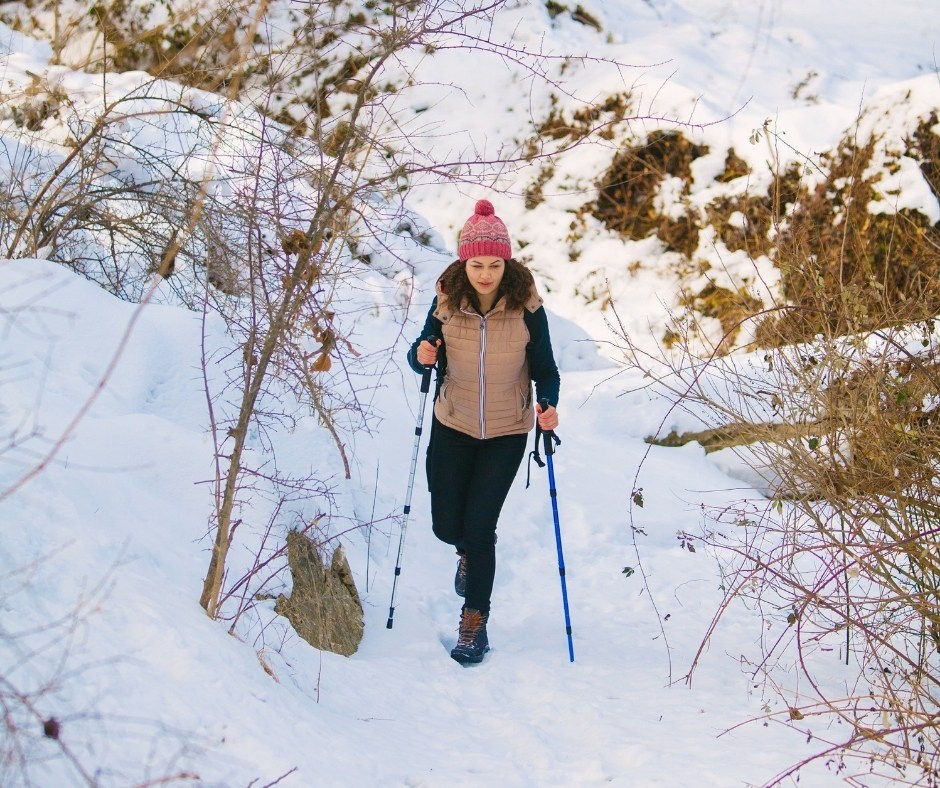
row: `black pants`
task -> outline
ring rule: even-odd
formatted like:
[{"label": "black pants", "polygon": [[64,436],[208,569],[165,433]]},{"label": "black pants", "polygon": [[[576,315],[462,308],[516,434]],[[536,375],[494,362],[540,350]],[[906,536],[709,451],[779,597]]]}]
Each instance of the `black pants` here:
[{"label": "black pants", "polygon": [[456,547],[458,552],[466,554],[468,570],[465,607],[488,613],[495,574],[496,527],[500,512],[525,453],[527,434],[517,434],[481,440],[444,426],[434,418],[428,452],[428,477],[431,499],[433,531],[439,540]]}]

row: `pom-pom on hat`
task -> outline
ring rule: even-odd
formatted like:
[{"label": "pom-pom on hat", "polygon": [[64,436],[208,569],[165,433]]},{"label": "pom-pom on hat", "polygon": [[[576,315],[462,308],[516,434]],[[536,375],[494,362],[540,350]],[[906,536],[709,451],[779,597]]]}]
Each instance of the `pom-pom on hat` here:
[{"label": "pom-pom on hat", "polygon": [[490,201],[482,199],[476,203],[474,214],[465,222],[459,237],[458,253],[459,259],[465,261],[476,256],[495,256],[507,260],[513,256],[508,230],[502,220],[495,215],[494,207]]}]

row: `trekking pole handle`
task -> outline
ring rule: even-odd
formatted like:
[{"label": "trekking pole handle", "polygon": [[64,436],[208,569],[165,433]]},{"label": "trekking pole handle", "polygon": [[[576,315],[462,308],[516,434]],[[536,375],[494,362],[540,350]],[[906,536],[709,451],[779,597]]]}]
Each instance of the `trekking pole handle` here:
[{"label": "trekking pole handle", "polygon": [[[428,393],[430,386],[431,374],[435,365],[426,365],[422,373],[421,387],[420,389],[421,393]],[[430,343],[436,347],[437,347],[438,338],[433,333],[425,339]]]},{"label": "trekking pole handle", "polygon": [[[554,434],[553,430],[545,430],[541,428],[543,439],[543,445],[546,456],[550,456],[554,454],[554,444],[553,440]],[[545,411],[550,405],[547,399],[544,398],[539,401],[540,413]]]}]

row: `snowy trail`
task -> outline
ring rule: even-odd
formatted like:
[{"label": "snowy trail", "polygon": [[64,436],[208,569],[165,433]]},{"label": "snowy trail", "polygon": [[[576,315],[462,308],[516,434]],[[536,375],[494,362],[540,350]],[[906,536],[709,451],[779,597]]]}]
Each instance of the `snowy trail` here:
[{"label": "snowy trail", "polygon": [[[759,785],[823,745],[805,735],[758,723],[719,734],[781,703],[761,695],[742,670],[739,655],[759,651],[760,621],[735,606],[710,644],[690,687],[682,680],[721,596],[715,559],[680,549],[675,532],[698,529],[702,499],[720,500],[738,486],[695,446],[650,451],[637,481],[646,504],[633,512],[642,567],[640,574],[628,512],[633,480],[663,410],[621,378],[604,383],[613,371],[563,369],[561,446],[555,459],[576,662],[568,661],[546,472],[533,467],[531,490],[521,469],[502,516],[491,632],[494,649],[485,664],[465,669],[449,659],[461,601],[452,593],[454,554],[431,536],[423,469],[419,466],[393,631],[385,629],[398,533],[386,518],[374,528],[368,556],[364,532],[343,537],[366,611],[365,640],[351,659],[316,650],[294,636],[281,640],[277,619],[259,639],[232,637],[197,605],[208,558],[213,446],[207,436],[198,317],[177,308],[148,306],[116,372],[94,408],[40,476],[0,503],[0,628],[33,634],[28,644],[0,636],[0,676],[49,690],[37,712],[62,721],[62,739],[107,788],[159,783],[167,774],[199,774],[179,783],[217,788],[391,786],[737,786]],[[606,44],[590,28],[562,15],[545,31],[543,4],[519,4],[494,30],[562,52],[592,51],[641,65],[638,71],[597,80],[598,95],[637,89],[640,109],[708,123],[734,112],[734,120],[702,131],[712,153],[695,173],[705,189],[732,148],[763,173],[767,151],[749,138],[770,117],[792,150],[814,155],[837,144],[871,97],[889,139],[908,137],[907,121],[938,106],[935,53],[940,24],[927,2],[895,3],[888,18],[878,3],[663,2],[584,4],[604,20]],[[0,261],[0,493],[42,458],[95,385],[133,308],[48,261]],[[552,312],[601,337],[609,318],[588,295],[611,274],[628,329],[647,330],[667,301],[660,244],[627,244],[594,227],[571,247],[571,218],[610,163],[610,148],[581,145],[545,187],[546,200],[532,211],[523,199],[500,201],[499,212],[536,264]],[[507,79],[505,61],[470,62],[461,54],[425,59],[438,91],[411,94],[423,128],[445,119],[422,153],[445,162],[463,138],[496,143],[549,111],[548,96],[531,95],[527,80]],[[374,434],[351,435],[357,470],[353,482],[337,481],[337,514],[344,525],[400,514],[413,435],[418,380],[403,370],[404,392],[393,374],[369,390],[385,419]],[[431,247],[401,246],[426,299],[470,200],[478,195],[451,183],[414,190],[408,198],[440,243]],[[399,331],[411,280],[397,278],[394,294],[376,265],[375,302],[359,325],[363,344],[384,348]],[[337,473],[334,448],[314,424],[276,435],[286,467]],[[47,45],[14,35],[6,75],[31,92],[38,74],[64,78]],[[36,734],[29,742],[35,765],[31,785],[84,786],[50,740]],[[936,219],[936,201],[910,163],[897,176],[904,197]],[[62,84],[74,85],[77,104],[102,99],[101,75],[72,72]],[[704,260],[735,280],[751,263],[718,251]],[[800,774],[800,786],[833,786],[839,778],[820,764]],[[823,671],[836,686],[858,679],[834,658]],[[135,73],[108,76],[109,99],[140,80]],[[149,132],[135,140],[164,153],[176,145]],[[508,194],[523,192],[528,180],[504,185]],[[77,610],[74,629],[54,628]]]},{"label": "snowy trail", "polygon": [[[651,450],[638,479],[645,505],[633,511],[646,588],[637,561],[627,507],[635,474],[663,409],[607,370],[562,373],[561,444],[554,459],[576,661],[568,658],[547,473],[532,465],[532,486],[525,490],[526,468],[520,470],[501,517],[491,627],[492,652],[481,666],[462,667],[449,658],[461,603],[452,590],[455,555],[431,535],[421,452],[392,631],[385,628],[399,532],[388,524],[344,538],[365,608],[366,630],[360,649],[350,658],[316,650],[291,634],[282,643],[273,632],[260,643],[231,638],[224,623],[210,621],[197,603],[206,559],[206,470],[212,450],[200,417],[199,322],[183,311],[151,307],[105,394],[45,474],[3,503],[2,560],[10,567],[35,566],[4,600],[5,627],[39,631],[86,600],[66,664],[81,681],[47,698],[47,711],[64,719],[68,740],[95,742],[87,760],[119,774],[138,774],[143,760],[152,775],[167,774],[167,762],[199,773],[204,786],[243,786],[255,781],[290,786],[601,786],[742,786],[761,783],[797,758],[793,733],[756,724],[719,738],[720,732],[758,714],[765,699],[751,689],[735,658],[757,638],[760,627],[742,608],[721,627],[690,687],[681,681],[720,597],[715,560],[680,548],[675,531],[697,528],[700,501],[735,485],[694,447]],[[54,426],[71,413],[87,389],[87,373],[134,309],[60,268],[35,260],[0,267],[0,310],[19,303],[18,283],[37,289],[43,340],[30,344],[14,331],[5,357],[23,400],[7,397],[3,428],[20,419],[15,408],[36,407],[35,418]],[[375,511],[400,513],[413,439],[417,383],[407,391],[388,389],[383,427],[357,447],[359,478],[345,488],[364,522],[372,505],[376,465],[381,461]],[[45,679],[45,660],[22,661],[0,649],[5,665],[17,660],[25,672]],[[68,787],[59,759],[34,781]],[[290,445],[310,459],[310,439],[299,431]],[[16,476],[19,466],[8,462],[4,484]],[[58,665],[59,647],[44,652]]]},{"label": "snowy trail", "polygon": [[[715,740],[706,754],[683,755],[683,742],[713,735],[759,712],[760,700],[746,697],[746,682],[732,657],[715,653],[689,688],[680,680],[719,598],[715,565],[704,556],[681,550],[674,535],[679,528],[693,529],[698,521],[691,488],[728,488],[728,479],[702,461],[702,451],[692,448],[653,451],[640,477],[647,505],[635,512],[643,560],[669,641],[674,686],[669,687],[669,655],[639,573],[626,578],[622,568],[636,565],[627,509],[632,478],[648,446],[641,441],[653,413],[636,397],[617,398],[625,383],[620,379],[594,390],[613,370],[563,374],[561,444],[554,459],[576,662],[569,664],[547,473],[532,464],[532,486],[526,491],[524,462],[501,516],[490,637],[493,650],[482,665],[465,669],[450,660],[447,652],[455,640],[460,601],[453,592],[454,555],[431,535],[422,465],[416,483],[393,631],[385,629],[387,592],[395,556],[378,572],[368,602],[366,639],[353,660],[380,682],[402,677],[402,695],[390,688],[380,709],[363,700],[363,708],[397,728],[396,745],[376,761],[378,784],[423,786],[476,785],[495,780],[502,785],[745,785],[759,782],[790,762],[784,757],[775,762],[776,734],[758,725]],[[677,500],[688,500],[686,522],[676,522]],[[663,740],[675,743],[671,751],[663,752]]]}]

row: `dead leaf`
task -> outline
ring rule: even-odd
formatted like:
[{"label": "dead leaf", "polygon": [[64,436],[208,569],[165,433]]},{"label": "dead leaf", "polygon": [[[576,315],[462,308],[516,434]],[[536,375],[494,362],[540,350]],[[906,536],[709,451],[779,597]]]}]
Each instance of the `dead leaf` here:
[{"label": "dead leaf", "polygon": [[329,354],[323,353],[311,364],[311,371],[316,372],[322,372],[329,371],[331,367],[331,360]]}]

